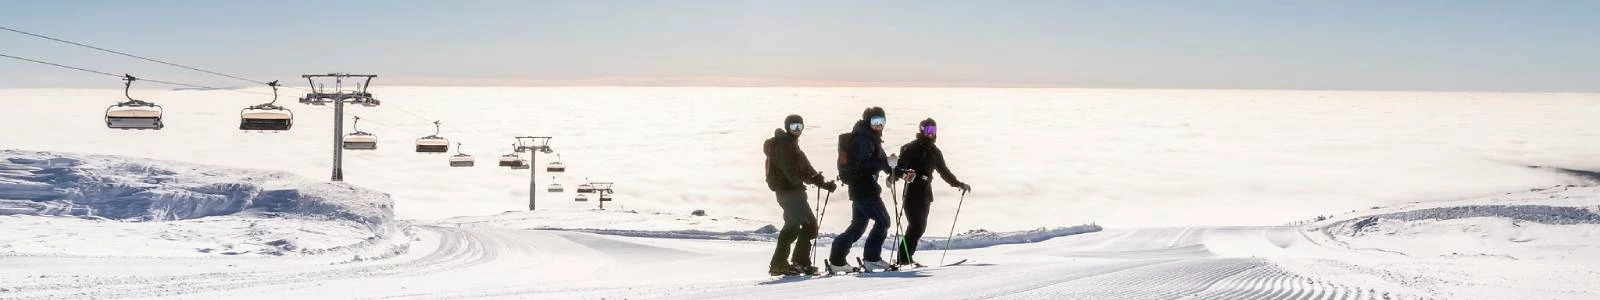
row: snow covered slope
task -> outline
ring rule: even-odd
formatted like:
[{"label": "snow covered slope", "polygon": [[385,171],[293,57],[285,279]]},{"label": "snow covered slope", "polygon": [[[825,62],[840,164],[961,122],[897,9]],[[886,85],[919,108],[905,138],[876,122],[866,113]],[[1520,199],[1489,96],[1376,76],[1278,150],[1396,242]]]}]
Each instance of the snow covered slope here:
[{"label": "snow covered slope", "polygon": [[[336,256],[213,256],[206,259],[24,256],[0,258],[0,297],[26,299],[85,298],[282,299],[430,298],[689,299],[812,298],[981,299],[1595,299],[1600,293],[1592,263],[1598,243],[1593,234],[1593,206],[1600,205],[1600,187],[1561,187],[1460,201],[1417,204],[1364,211],[1301,227],[1187,227],[1115,229],[1037,239],[1031,237],[1058,233],[1050,230],[1022,234],[970,232],[967,240],[991,242],[981,247],[944,251],[923,250],[917,258],[926,263],[969,259],[968,264],[894,272],[802,278],[775,278],[762,274],[772,246],[770,241],[622,236],[589,231],[705,228],[738,230],[762,222],[742,218],[702,217],[622,211],[520,212],[445,220],[418,226],[407,250],[353,259]],[[60,224],[34,223],[8,223],[6,228],[96,234],[127,229],[126,223],[62,230]],[[1506,234],[1474,235],[1472,231],[1435,230],[1431,227],[1513,229],[1497,222],[1509,222],[1530,230]],[[173,228],[193,228],[206,218],[168,222]],[[1445,247],[1467,255],[1439,253]],[[1522,243],[1526,246],[1505,246],[1501,242]]]},{"label": "snow covered slope", "polygon": [[345,185],[313,181],[280,172],[224,168],[155,160],[111,156],[0,150],[0,224],[13,229],[0,234],[0,255],[199,256],[254,254],[318,253],[372,244],[399,233],[387,194]]}]

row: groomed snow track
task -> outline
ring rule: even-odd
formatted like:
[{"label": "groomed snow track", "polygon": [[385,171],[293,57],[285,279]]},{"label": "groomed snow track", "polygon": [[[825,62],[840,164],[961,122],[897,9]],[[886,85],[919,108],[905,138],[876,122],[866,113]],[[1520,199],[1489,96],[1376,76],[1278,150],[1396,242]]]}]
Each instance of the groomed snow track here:
[{"label": "groomed snow track", "polygon": [[[385,299],[442,298],[631,298],[721,299],[835,297],[1054,299],[1384,299],[1386,291],[1298,276],[1276,266],[1270,259],[1217,255],[1208,246],[1281,248],[1281,237],[1295,232],[1281,228],[1179,228],[1105,232],[1060,238],[1044,242],[955,251],[950,256],[973,259],[968,264],[895,272],[780,279],[759,274],[770,252],[770,243],[758,242],[652,239],[573,232],[419,226],[410,252],[383,259],[358,260],[266,258],[176,259],[28,257],[7,258],[0,266],[50,265],[64,272],[42,276],[0,272],[0,299],[108,298],[352,298]],[[935,264],[939,253],[930,250],[919,256]]]}]

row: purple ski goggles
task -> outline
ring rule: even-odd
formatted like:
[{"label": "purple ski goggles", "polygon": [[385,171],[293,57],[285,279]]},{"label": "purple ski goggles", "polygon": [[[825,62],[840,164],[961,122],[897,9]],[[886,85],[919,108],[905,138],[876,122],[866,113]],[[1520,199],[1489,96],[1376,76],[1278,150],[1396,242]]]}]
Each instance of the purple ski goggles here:
[{"label": "purple ski goggles", "polygon": [[929,125],[925,126],[921,126],[920,131],[923,135],[928,136],[935,136],[937,132],[937,129],[935,125]]}]

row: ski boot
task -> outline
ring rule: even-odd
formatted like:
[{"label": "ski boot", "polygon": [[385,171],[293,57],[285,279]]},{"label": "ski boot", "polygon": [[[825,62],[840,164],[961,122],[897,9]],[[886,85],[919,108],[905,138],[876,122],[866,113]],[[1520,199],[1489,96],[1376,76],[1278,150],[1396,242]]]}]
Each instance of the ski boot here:
[{"label": "ski boot", "polygon": [[876,261],[869,261],[861,262],[861,267],[864,272],[891,271],[898,270],[898,267],[894,265],[882,260]]},{"label": "ski boot", "polygon": [[854,273],[859,272],[862,270],[853,266],[845,265],[835,265],[825,259],[825,265],[826,265],[828,274],[837,274]]},{"label": "ski boot", "polygon": [[897,268],[900,269],[921,268],[925,267],[925,266],[913,260],[906,260],[902,261],[897,261]]},{"label": "ski boot", "polygon": [[769,275],[774,276],[787,276],[800,275],[795,267],[786,265],[780,266],[769,266]]},{"label": "ski boot", "polygon": [[810,265],[793,265],[793,270],[797,275],[810,276],[814,276],[821,275],[821,271],[817,267]]}]

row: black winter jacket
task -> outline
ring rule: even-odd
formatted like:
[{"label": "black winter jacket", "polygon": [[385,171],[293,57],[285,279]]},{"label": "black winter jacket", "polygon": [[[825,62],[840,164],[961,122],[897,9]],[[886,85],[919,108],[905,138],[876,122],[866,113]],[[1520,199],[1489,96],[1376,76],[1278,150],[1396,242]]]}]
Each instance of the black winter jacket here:
[{"label": "black winter jacket", "polygon": [[963,185],[948,168],[945,162],[942,152],[931,138],[918,134],[915,140],[904,145],[901,149],[899,160],[896,165],[895,176],[903,176],[906,170],[914,170],[916,176],[911,182],[907,183],[906,196],[907,201],[931,201],[931,179],[934,172],[938,172],[943,181],[955,188]]}]

